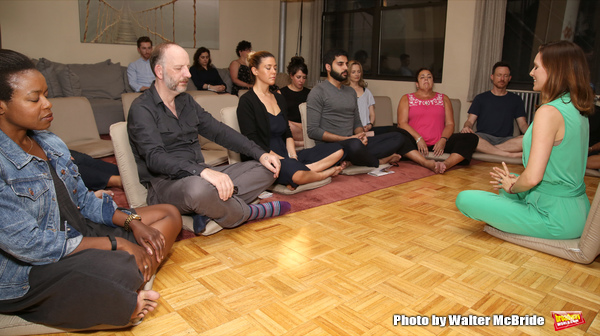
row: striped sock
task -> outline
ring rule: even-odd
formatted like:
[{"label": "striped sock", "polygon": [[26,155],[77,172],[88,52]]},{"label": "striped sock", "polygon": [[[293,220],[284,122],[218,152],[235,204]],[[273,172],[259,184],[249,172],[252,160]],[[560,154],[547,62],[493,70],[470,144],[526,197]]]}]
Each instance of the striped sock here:
[{"label": "striped sock", "polygon": [[287,213],[291,208],[290,202],[280,201],[274,201],[270,202],[258,204],[250,204],[250,216],[248,220],[260,219],[278,216]]}]

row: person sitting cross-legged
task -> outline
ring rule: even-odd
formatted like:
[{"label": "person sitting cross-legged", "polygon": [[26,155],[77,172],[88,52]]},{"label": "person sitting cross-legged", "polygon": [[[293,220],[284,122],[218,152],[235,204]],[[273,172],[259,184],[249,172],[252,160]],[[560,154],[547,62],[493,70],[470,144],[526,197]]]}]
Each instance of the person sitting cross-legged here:
[{"label": "person sitting cross-legged", "polygon": [[[182,214],[192,214],[194,218],[194,231],[198,234],[209,234],[217,231],[206,231],[205,226],[211,218],[222,227],[229,228],[237,227],[249,220],[280,215],[290,210],[289,202],[269,202],[261,204],[249,204],[279,176],[280,162],[276,156],[266,152],[260,147],[238,132],[216,120],[195,101],[193,97],[185,92],[190,77],[189,66],[189,56],[183,48],[173,43],[162,43],[155,48],[150,59],[156,78],[152,86],[136,99],[131,105],[127,125],[130,142],[137,165],[141,183],[148,188],[147,204],[166,203],[175,205]],[[248,156],[255,160],[235,164],[213,167],[205,164],[198,138],[198,134],[226,148]]]},{"label": "person sitting cross-legged", "polygon": [[[323,180],[337,175],[346,165],[334,166],[343,159],[343,150],[341,145],[337,143],[322,143],[310,148],[301,150],[297,152],[287,118],[287,106],[285,100],[281,94],[271,92],[269,86],[274,84],[277,72],[277,68],[274,56],[270,52],[260,51],[250,54],[248,62],[251,69],[254,84],[252,89],[241,97],[237,109],[237,114],[241,133],[246,136],[264,149],[279,157],[281,161],[281,169],[277,182],[284,185],[293,190],[299,185]],[[252,159],[244,156],[243,160]]]},{"label": "person sitting cross-legged", "polygon": [[[509,157],[522,157],[522,136],[513,137],[514,120],[516,120],[520,130],[524,134],[528,127],[523,101],[520,97],[513,93],[507,91],[507,86],[511,79],[509,63],[497,62],[490,77],[493,85],[492,89],[476,96],[469,109],[468,116],[461,133],[474,133],[480,138],[475,151]],[[473,132],[473,126],[477,122],[477,131]]]}]

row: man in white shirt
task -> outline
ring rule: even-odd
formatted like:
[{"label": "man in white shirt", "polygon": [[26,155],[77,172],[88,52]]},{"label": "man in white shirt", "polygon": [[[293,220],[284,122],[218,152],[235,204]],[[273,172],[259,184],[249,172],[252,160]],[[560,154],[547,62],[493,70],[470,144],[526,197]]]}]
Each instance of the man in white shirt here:
[{"label": "man in white shirt", "polygon": [[134,62],[130,63],[127,69],[127,73],[130,86],[137,92],[142,92],[149,88],[155,78],[150,65],[149,59],[151,55],[153,46],[150,38],[146,36],[142,36],[137,41],[137,49],[141,57]]}]

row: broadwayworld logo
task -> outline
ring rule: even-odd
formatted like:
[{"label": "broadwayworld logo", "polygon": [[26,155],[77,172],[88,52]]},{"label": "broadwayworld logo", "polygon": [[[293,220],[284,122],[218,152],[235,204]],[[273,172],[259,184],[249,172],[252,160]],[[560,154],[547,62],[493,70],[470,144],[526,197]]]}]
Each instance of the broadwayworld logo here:
[{"label": "broadwayworld logo", "polygon": [[555,331],[563,330],[564,329],[575,326],[580,325],[585,323],[585,320],[582,315],[582,311],[552,311],[552,316],[555,322],[554,325]]}]

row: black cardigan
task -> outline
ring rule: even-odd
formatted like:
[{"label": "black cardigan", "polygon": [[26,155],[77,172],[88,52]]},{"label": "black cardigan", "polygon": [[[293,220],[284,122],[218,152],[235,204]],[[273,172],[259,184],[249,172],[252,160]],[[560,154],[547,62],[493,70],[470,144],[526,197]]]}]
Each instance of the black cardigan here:
[{"label": "black cardigan", "polygon": [[[237,109],[237,114],[240,132],[254,142],[264,150],[270,153],[270,142],[271,134],[269,118],[269,113],[264,105],[252,89],[240,97]],[[282,136],[285,144],[286,138],[292,138],[292,134],[289,125],[287,115],[287,104],[284,97],[280,94],[274,93],[277,103],[286,122],[286,130]],[[252,158],[242,155],[242,161],[252,160]]]}]

